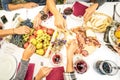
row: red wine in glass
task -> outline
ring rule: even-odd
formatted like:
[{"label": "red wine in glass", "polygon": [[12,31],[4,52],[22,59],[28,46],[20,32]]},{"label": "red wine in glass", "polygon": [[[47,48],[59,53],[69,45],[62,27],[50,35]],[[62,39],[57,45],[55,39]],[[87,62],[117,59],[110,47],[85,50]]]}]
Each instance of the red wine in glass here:
[{"label": "red wine in glass", "polygon": [[73,13],[73,9],[70,7],[68,7],[64,9],[64,14],[67,15],[71,15]]},{"label": "red wine in glass", "polygon": [[54,54],[52,57],[52,63],[55,65],[57,65],[61,63],[62,59],[61,55],[59,54]]},{"label": "red wine in glass", "polygon": [[83,60],[77,60],[74,65],[74,70],[75,68],[76,72],[82,74],[86,72],[88,68],[87,63]]}]

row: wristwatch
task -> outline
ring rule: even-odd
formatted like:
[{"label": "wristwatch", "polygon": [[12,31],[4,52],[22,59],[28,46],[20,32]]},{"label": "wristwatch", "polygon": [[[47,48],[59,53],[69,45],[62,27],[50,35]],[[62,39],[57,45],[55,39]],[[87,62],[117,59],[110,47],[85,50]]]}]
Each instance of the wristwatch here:
[{"label": "wristwatch", "polygon": [[41,20],[46,20],[48,17],[48,15],[43,11],[38,12],[41,14],[41,18],[40,16]]}]

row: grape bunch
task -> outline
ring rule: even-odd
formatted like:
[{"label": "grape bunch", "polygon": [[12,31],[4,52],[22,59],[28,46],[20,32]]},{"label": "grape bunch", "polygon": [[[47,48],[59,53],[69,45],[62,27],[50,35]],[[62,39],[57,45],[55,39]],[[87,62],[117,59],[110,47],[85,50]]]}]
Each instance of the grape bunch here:
[{"label": "grape bunch", "polygon": [[30,19],[27,19],[23,21],[20,23],[20,26],[25,26],[23,25],[28,26],[31,28],[33,27],[33,24]]},{"label": "grape bunch", "polygon": [[10,41],[10,43],[12,43],[16,45],[17,45],[17,46],[22,48],[25,42],[26,41],[23,41],[22,35],[19,35],[15,34],[13,35],[12,36],[12,37]]},{"label": "grape bunch", "polygon": [[24,41],[26,42],[29,38],[29,34],[26,34],[22,35]]},{"label": "grape bunch", "polygon": [[30,33],[28,34],[20,35],[16,34],[12,35],[12,37],[10,41],[10,43],[12,43],[18,46],[19,47],[23,48],[24,43],[28,40],[30,34],[31,36],[34,31],[34,29],[32,29],[33,25],[33,23],[29,20],[31,19],[27,19],[27,20],[21,22],[20,25],[21,26],[25,25],[30,27],[31,29]]}]

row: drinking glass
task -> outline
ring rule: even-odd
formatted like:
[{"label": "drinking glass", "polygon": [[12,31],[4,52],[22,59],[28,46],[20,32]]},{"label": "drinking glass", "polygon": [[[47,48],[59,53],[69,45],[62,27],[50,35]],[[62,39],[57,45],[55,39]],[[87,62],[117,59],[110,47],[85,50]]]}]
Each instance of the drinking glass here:
[{"label": "drinking glass", "polygon": [[70,7],[66,7],[68,8],[65,8],[63,12],[65,16],[66,15],[71,15],[73,13],[73,9]]},{"label": "drinking glass", "polygon": [[52,65],[57,66],[61,65],[62,61],[62,57],[61,53],[52,53],[50,59],[50,60],[52,64]]},{"label": "drinking glass", "polygon": [[74,68],[76,72],[82,74],[86,72],[88,68],[88,66],[86,62],[82,59],[77,58],[79,59],[75,60],[74,64]]},{"label": "drinking glass", "polygon": [[101,74],[106,75],[110,75],[111,76],[116,75],[118,71],[120,68],[120,67],[118,67],[116,63],[112,61],[108,60],[103,60],[105,61],[99,60],[101,61],[97,61],[95,64],[95,68],[97,71],[98,72]]}]

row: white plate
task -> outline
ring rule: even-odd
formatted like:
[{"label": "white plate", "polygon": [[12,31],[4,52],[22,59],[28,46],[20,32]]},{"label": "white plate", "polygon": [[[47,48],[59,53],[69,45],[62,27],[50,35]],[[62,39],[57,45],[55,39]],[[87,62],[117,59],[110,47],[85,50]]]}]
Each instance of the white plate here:
[{"label": "white plate", "polygon": [[0,80],[10,80],[14,75],[16,71],[17,66],[17,62],[15,57],[11,55],[7,54],[0,54]]}]

